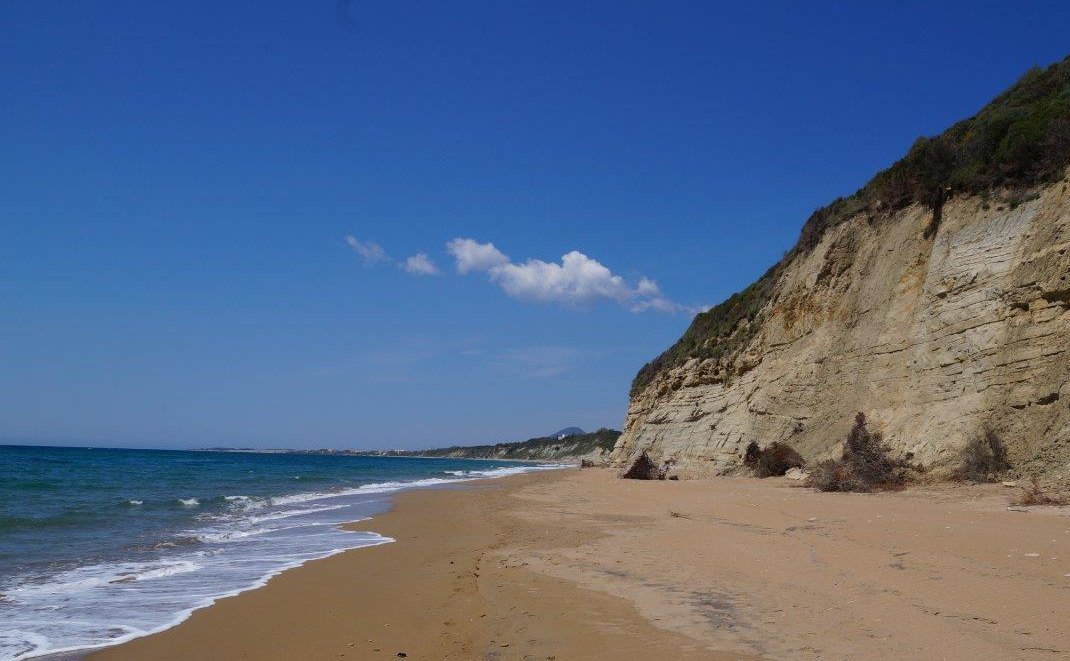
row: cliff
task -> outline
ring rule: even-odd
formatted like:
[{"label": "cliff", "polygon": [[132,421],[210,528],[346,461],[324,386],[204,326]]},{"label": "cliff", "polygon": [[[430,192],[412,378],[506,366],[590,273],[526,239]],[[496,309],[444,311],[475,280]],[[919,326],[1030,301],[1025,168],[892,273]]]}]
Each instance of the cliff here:
[{"label": "cliff", "polygon": [[610,458],[621,465],[645,450],[658,460],[674,459],[680,472],[730,472],[737,468],[746,443],[789,442],[811,461],[833,454],[858,411],[864,411],[896,451],[933,467],[950,466],[969,437],[990,427],[1004,439],[1017,472],[1070,482],[1070,196],[1066,172],[1070,159],[1070,58],[1045,70],[1035,69],[973,117],[932,138],[921,138],[906,156],[853,195],[816,212],[805,224],[798,244],[755,284],[697,318],[679,342],[638,372],[624,430]]}]

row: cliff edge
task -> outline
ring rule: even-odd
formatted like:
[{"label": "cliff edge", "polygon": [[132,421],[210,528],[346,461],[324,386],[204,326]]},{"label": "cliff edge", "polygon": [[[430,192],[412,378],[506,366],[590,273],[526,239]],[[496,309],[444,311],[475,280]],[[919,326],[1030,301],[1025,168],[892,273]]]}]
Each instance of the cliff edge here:
[{"label": "cliff edge", "polygon": [[977,114],[936,137],[920,139],[906,156],[853,195],[815,212],[804,227],[798,244],[756,283],[698,317],[678,343],[638,372],[623,433],[610,458],[621,465],[645,451],[657,460],[674,460],[680,473],[722,473],[737,470],[747,443],[789,442],[811,461],[832,455],[858,411],[863,411],[896,451],[932,467],[950,466],[969,437],[991,428],[1004,440],[1017,473],[1070,483],[1070,158],[1070,58],[1045,69],[1034,69]]}]

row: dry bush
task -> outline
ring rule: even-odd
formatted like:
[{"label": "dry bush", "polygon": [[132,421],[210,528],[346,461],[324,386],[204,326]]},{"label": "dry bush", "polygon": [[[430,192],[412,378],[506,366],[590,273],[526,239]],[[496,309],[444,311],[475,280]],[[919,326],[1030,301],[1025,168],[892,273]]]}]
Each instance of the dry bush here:
[{"label": "dry bush", "polygon": [[756,441],[752,441],[747,445],[743,462],[747,467],[755,468],[762,454],[762,450]]},{"label": "dry bush", "polygon": [[845,492],[868,491],[864,484],[860,481],[854,471],[842,460],[824,460],[811,469],[810,478],[810,485],[821,491],[830,492]]},{"label": "dry bush", "polygon": [[962,452],[960,465],[952,475],[956,479],[977,482],[995,482],[999,475],[1010,468],[1006,448],[1000,437],[991,429],[986,428],[982,433],[969,439]]},{"label": "dry bush", "polygon": [[765,449],[759,462],[757,473],[758,477],[779,476],[786,474],[792,468],[802,468],[806,465],[803,457],[793,448],[786,444],[775,442]]},{"label": "dry bush", "polygon": [[624,479],[653,480],[665,480],[665,471],[658,466],[644,451],[636,458],[632,464],[620,477]]},{"label": "dry bush", "polygon": [[760,449],[756,442],[752,441],[747,447],[744,459],[744,464],[751,468],[757,477],[764,478],[784,475],[790,468],[801,468],[805,466],[805,462],[799,453],[789,445],[778,442],[774,442],[764,449]]},{"label": "dry bush", "polygon": [[841,458],[822,462],[811,471],[811,485],[822,491],[856,491],[861,492],[896,489],[904,486],[910,466],[906,461],[893,459],[879,432],[869,431],[864,413],[859,412],[856,417],[854,426],[844,442]]},{"label": "dry bush", "polygon": [[1068,504],[1068,500],[1060,496],[1049,494],[1042,490],[1034,477],[1030,485],[1022,488],[1024,491],[1011,501],[1013,505],[1022,506],[1040,505],[1059,506]]}]

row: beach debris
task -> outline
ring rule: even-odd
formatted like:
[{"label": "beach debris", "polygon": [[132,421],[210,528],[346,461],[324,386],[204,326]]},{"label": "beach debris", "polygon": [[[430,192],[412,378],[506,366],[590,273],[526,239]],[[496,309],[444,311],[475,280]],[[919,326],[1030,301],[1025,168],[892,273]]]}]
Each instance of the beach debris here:
[{"label": "beach debris", "polygon": [[1025,552],[1024,557],[1038,557],[1041,555],[1038,553],[1026,553]]},{"label": "beach debris", "polygon": [[1038,505],[1049,506],[1059,506],[1068,504],[1068,500],[1058,495],[1048,493],[1041,488],[1034,476],[1029,486],[1022,487],[1022,492],[1012,500],[1011,505],[1024,506]]},{"label": "beach debris", "polygon": [[786,478],[793,480],[805,480],[809,478],[810,474],[798,467],[792,467],[784,474]]},{"label": "beach debris", "polygon": [[1016,481],[1005,481],[1001,482],[1002,486],[1006,487],[1011,488],[1017,487],[1018,485]]},{"label": "beach debris", "polygon": [[396,657],[401,658],[405,658],[408,656],[407,653],[403,652],[398,652],[396,655]]}]

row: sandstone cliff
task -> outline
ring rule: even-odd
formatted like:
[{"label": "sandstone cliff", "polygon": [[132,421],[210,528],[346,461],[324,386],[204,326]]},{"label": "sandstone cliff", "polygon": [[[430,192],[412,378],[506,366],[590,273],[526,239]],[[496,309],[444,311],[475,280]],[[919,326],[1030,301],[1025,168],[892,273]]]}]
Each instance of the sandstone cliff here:
[{"label": "sandstone cliff", "polygon": [[[903,168],[929,166],[898,163],[852,197],[814,215],[797,247],[753,287],[696,320],[687,336],[637,376],[623,435],[614,448],[611,460],[623,464],[644,450],[659,460],[674,459],[681,472],[727,472],[738,468],[746,443],[790,442],[810,461],[831,455],[847,432],[855,412],[863,410],[896,450],[934,468],[952,464],[965,440],[988,426],[1004,439],[1017,472],[1070,483],[1070,192],[1063,153],[1053,155],[1050,136],[1035,156],[1059,167],[1024,178],[965,180],[952,173],[988,107],[948,141],[951,166],[930,181]],[[1055,97],[1070,101],[1070,59],[1055,67]],[[890,204],[888,180],[908,191]],[[994,102],[1006,101],[1017,86]]]}]

